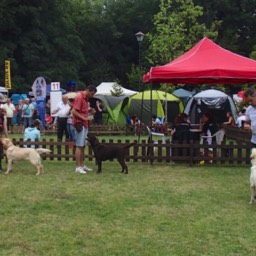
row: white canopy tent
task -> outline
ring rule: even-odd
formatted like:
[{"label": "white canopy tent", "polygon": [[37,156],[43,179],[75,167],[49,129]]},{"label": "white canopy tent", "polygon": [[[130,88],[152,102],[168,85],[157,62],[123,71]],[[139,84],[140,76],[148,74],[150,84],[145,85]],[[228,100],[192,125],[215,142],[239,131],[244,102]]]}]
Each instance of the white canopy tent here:
[{"label": "white canopy tent", "polygon": [[4,87],[0,86],[0,92],[3,93],[8,93],[8,90]]},{"label": "white canopy tent", "polygon": [[[96,96],[99,95],[112,95],[111,92],[111,91],[115,90],[112,88],[114,87],[112,86],[116,84],[115,82],[102,82],[101,84],[97,86],[97,91]],[[130,90],[125,88],[121,86],[121,87],[123,91],[123,96],[127,96],[129,97],[137,93],[137,91]]]}]

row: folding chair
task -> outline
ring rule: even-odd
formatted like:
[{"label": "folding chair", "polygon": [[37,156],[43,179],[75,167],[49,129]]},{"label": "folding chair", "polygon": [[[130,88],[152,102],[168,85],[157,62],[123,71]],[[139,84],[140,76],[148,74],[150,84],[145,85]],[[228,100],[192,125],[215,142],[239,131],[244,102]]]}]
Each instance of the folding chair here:
[{"label": "folding chair", "polygon": [[202,143],[201,142],[203,142],[204,139],[207,139],[208,142],[214,138],[216,138],[216,144],[221,145],[221,144],[223,141],[225,135],[225,131],[222,129],[218,131],[214,134],[210,136],[206,136],[202,135],[199,137],[201,138],[200,144],[204,144]]},{"label": "folding chair", "polygon": [[148,125],[147,127],[149,138],[151,138],[152,141],[154,141],[153,138],[153,136],[158,136],[162,138],[162,143],[165,143],[165,134],[163,133],[153,132],[149,127]]},{"label": "folding chair", "polygon": [[[154,132],[149,128],[151,127],[147,126],[148,134],[148,141],[149,143],[152,142],[155,144],[158,144],[158,141],[153,140],[153,136],[157,136],[162,138],[162,143],[165,143],[165,134],[161,133]],[[153,151],[150,150],[150,148],[148,148],[148,154],[153,154],[156,149],[156,147],[153,147]]]},{"label": "folding chair", "polygon": [[[222,129],[218,131],[214,134],[210,136],[211,135],[206,136],[202,135],[200,137],[200,145],[201,143],[202,145],[205,138],[210,146],[212,143],[212,139],[215,138],[216,138],[216,143],[217,145],[221,145],[224,139],[225,133],[226,132]],[[214,150],[211,148],[207,149],[211,152]]]}]

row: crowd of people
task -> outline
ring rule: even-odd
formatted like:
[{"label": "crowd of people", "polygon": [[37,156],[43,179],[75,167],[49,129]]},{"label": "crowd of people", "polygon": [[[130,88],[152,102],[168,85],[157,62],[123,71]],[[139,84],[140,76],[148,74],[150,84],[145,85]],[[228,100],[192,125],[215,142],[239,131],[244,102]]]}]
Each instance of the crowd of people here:
[{"label": "crowd of people", "polygon": [[[46,116],[55,116],[54,121],[57,125],[57,137],[58,141],[62,141],[65,134],[66,141],[69,141],[72,148],[75,144],[75,153],[76,165],[75,172],[84,174],[91,169],[83,164],[84,160],[84,149],[86,145],[86,139],[88,132],[89,122],[94,122],[96,124],[102,124],[102,114],[104,110],[104,106],[98,99],[94,107],[90,107],[90,99],[94,96],[97,91],[96,86],[90,85],[85,90],[78,93],[74,99],[69,99],[67,95],[62,95],[62,99],[52,111],[50,108],[50,101],[48,100],[46,104]],[[8,138],[8,134],[14,132],[14,125],[22,126],[23,138],[25,142],[29,140],[33,142],[41,139],[40,130],[41,123],[39,119],[36,102],[28,98],[19,100],[18,104],[14,105],[11,99],[0,94],[0,135],[4,135]],[[222,124],[234,126],[241,128],[249,126],[252,132],[252,147],[256,147],[256,90],[252,87],[245,92],[245,97],[249,104],[247,108],[244,107],[239,114],[239,116],[236,121],[230,112],[226,113],[227,120]],[[180,113],[176,118],[170,133],[174,144],[188,142],[196,135],[192,132],[189,116],[184,113]],[[216,138],[213,136],[219,129],[213,114],[209,112],[204,112],[199,121],[199,128],[197,133],[207,137],[207,142],[210,146]],[[127,122],[135,135],[140,134],[141,123],[137,116],[127,117]],[[160,126],[164,126],[164,119],[152,114],[151,124],[150,125],[151,129],[157,132]],[[183,155],[180,148],[177,152],[173,151],[173,155]],[[209,147],[209,157],[211,153],[211,149]]]},{"label": "crowd of people", "polygon": [[[58,103],[56,109],[50,110],[50,102],[47,100],[46,109],[46,115],[55,115],[55,119],[57,123],[57,137],[58,141],[62,141],[64,135],[71,143],[72,148],[74,143],[75,145],[76,173],[84,174],[92,169],[84,165],[84,149],[86,145],[86,139],[88,131],[89,122],[93,120],[95,115],[96,119],[95,124],[101,124],[102,120],[102,113],[104,109],[103,104],[99,101],[96,102],[96,108],[91,108],[90,106],[89,99],[93,97],[97,90],[95,86],[91,85],[84,90],[78,93],[74,100],[69,98],[65,95],[62,96],[62,101]],[[37,111],[37,107],[35,101],[28,98],[19,100],[18,104],[15,106],[10,98],[5,97],[3,94],[0,94],[0,136],[8,137],[8,134],[13,133],[14,121],[14,115],[17,116],[15,124],[23,127],[22,128],[23,138],[25,142],[29,140],[31,144],[30,147],[36,147],[32,142],[40,141],[41,137],[40,128],[42,122],[40,120]],[[27,147],[26,143],[23,147]]]},{"label": "crowd of people", "polygon": [[11,98],[8,98],[1,94],[0,99],[0,103],[1,103],[0,107],[5,113],[7,119],[7,123],[8,133],[14,133],[14,126],[21,126],[22,128],[22,133],[24,132],[26,128],[31,126],[33,121],[33,120],[38,119],[37,107],[35,101],[28,98],[19,100],[17,105],[14,105]]}]

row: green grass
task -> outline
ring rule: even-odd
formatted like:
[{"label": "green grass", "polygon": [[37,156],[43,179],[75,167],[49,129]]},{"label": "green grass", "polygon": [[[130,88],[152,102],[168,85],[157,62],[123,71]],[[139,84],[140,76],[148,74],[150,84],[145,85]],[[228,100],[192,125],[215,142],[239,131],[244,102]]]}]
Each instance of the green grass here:
[{"label": "green grass", "polygon": [[[154,165],[134,163],[128,163],[129,169],[129,175],[120,174],[120,166],[115,162],[104,162],[102,174],[96,175],[95,171],[84,175],[74,173],[74,162],[52,161],[44,161],[45,175],[35,176],[36,171],[26,162],[15,163],[14,172],[8,175],[0,174],[0,213],[1,217],[0,226],[0,255],[65,255],[69,256],[84,255],[159,255],[163,256],[170,255],[244,255],[248,256],[256,254],[255,240],[254,235],[256,227],[255,215],[256,205],[249,205],[249,168],[212,166],[162,165]],[[97,169],[92,161],[89,165]]]}]

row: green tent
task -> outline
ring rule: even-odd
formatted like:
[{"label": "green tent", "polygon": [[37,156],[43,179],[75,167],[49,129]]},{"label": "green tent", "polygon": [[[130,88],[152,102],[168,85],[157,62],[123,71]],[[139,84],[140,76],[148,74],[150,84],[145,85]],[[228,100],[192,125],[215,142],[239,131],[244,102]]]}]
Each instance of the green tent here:
[{"label": "green tent", "polygon": [[[169,123],[173,123],[176,117],[179,113],[183,112],[184,108],[183,102],[177,97],[169,93],[163,91],[157,90],[149,90],[137,94],[129,98],[128,113],[131,116],[136,115],[142,122],[146,124],[150,124],[151,120],[151,114],[155,114],[159,117],[165,117],[165,120]],[[152,112],[150,111],[152,107]]]},{"label": "green tent", "polygon": [[103,104],[105,108],[105,110],[103,114],[103,123],[106,124],[117,124],[121,125],[126,124],[126,118],[128,114],[128,105],[129,97],[125,96],[119,96],[119,97],[108,95],[97,95],[92,99],[90,99],[90,104],[92,108],[94,108],[96,103],[96,100],[100,100]]}]

